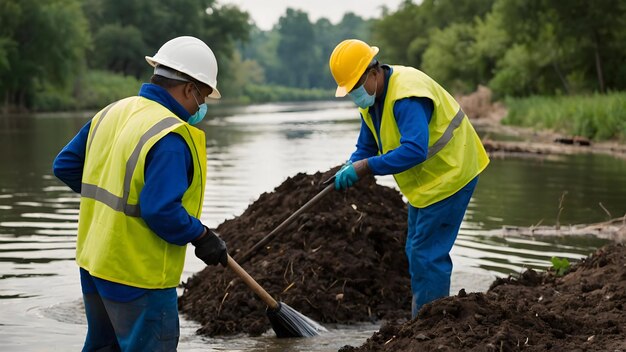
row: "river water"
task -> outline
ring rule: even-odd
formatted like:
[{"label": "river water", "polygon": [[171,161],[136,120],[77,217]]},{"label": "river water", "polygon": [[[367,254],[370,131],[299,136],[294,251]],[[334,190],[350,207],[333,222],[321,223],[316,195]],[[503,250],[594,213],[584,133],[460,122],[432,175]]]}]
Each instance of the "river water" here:
[{"label": "river water", "polygon": [[[58,152],[90,117],[90,113],[0,117],[0,284],[0,351],[67,351],[80,349],[86,332],[78,273],[74,258],[79,198],[52,176],[51,163]],[[538,224],[555,225],[558,216],[561,224],[591,223],[623,215],[626,211],[626,162],[601,155],[579,155],[536,158],[495,158],[481,177],[452,253],[454,264],[451,293],[463,288],[469,291],[485,291],[496,277],[519,272],[525,267],[544,269],[550,266],[550,258],[554,256],[579,259],[607,242],[596,238],[546,238],[536,239],[493,236],[489,231],[507,225],[529,226]],[[203,220],[210,228],[238,215],[263,192],[270,192],[288,177],[300,172],[315,173],[343,163],[353,150],[359,127],[358,115],[350,102],[326,102],[299,104],[270,104],[241,107],[213,107],[209,118],[200,125],[207,135],[207,180]],[[179,349],[185,351],[335,351],[346,344],[359,345],[378,329],[378,325],[330,326],[327,334],[316,338],[277,340],[270,331],[261,337],[253,338],[242,336],[214,339],[196,336],[197,324],[182,317]],[[189,249],[182,280],[203,269],[203,265]],[[395,182],[389,177],[380,177],[377,182],[393,187]]]}]

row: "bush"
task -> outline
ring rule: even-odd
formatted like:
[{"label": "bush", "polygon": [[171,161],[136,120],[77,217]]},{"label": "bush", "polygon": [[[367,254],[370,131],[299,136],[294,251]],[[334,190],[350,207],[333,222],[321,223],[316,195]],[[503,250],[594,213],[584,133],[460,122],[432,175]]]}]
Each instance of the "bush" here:
[{"label": "bush", "polygon": [[58,87],[47,84],[41,87],[34,96],[33,109],[40,112],[100,109],[114,101],[130,96],[137,95],[142,82],[133,77],[121,75],[106,71],[93,70],[89,70],[74,82],[73,89]]},{"label": "bush", "polygon": [[54,111],[59,111],[74,110],[76,105],[76,101],[72,96],[68,89],[59,88],[46,85],[36,92],[33,98],[33,111],[43,111],[47,112]]},{"label": "bush", "polygon": [[328,100],[334,98],[334,90],[318,89],[314,88],[310,89],[297,88],[272,85],[262,85],[250,84],[245,86],[241,99],[247,102],[257,103],[266,102],[270,102],[307,101]]},{"label": "bush", "polygon": [[77,83],[76,92],[76,108],[81,110],[88,109],[100,109],[114,101],[130,96],[136,96],[143,82],[131,76],[126,76],[106,71],[94,70],[89,70]]}]

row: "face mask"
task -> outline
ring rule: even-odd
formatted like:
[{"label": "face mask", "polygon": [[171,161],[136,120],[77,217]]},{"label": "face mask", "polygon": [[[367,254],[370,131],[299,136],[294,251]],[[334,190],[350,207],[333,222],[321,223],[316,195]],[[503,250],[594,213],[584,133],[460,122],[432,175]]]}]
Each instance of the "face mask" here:
[{"label": "face mask", "polygon": [[[187,122],[192,125],[194,125],[200,122],[205,116],[208,109],[208,107],[206,103],[198,104],[196,97],[192,94],[196,103],[198,106],[198,111],[189,118]],[[194,85],[200,94],[202,94],[201,93],[195,84]]]},{"label": "face mask", "polygon": [[199,105],[199,107],[198,111],[189,118],[187,122],[192,125],[194,125],[200,122],[205,116],[207,112],[208,108],[207,104],[205,103]]},{"label": "face mask", "polygon": [[349,93],[350,97],[357,106],[363,109],[365,109],[373,105],[375,101],[376,91],[372,96],[367,92],[364,86],[365,82],[367,82],[368,76],[365,81],[361,86]]}]

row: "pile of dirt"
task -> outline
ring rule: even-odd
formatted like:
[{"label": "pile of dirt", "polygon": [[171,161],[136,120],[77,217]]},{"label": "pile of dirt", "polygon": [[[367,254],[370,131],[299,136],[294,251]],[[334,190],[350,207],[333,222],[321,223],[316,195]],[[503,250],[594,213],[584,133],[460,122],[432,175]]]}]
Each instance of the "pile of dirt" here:
[{"label": "pile of dirt", "polygon": [[558,277],[553,272],[539,273],[529,270],[517,278],[510,277],[496,280],[486,293],[467,293],[463,290],[456,296],[443,298],[424,306],[419,313],[418,318],[401,325],[386,324],[359,348],[348,346],[342,348],[340,352],[396,351],[579,351],[626,351],[626,341],[624,337],[626,322],[626,248],[619,243],[599,249],[590,256],[573,266],[568,274]]},{"label": "pile of dirt", "polygon": [[[320,323],[349,323],[410,318],[410,281],[404,247],[406,235],[407,207],[396,190],[376,184],[374,177],[366,177],[348,191],[332,191],[310,211],[304,213],[242,266],[266,290],[275,298]],[[257,336],[270,329],[263,302],[229,270],[221,267],[207,267],[183,284],[184,292],[179,301],[179,309],[188,317],[199,322],[202,326],[198,333],[211,336],[244,333]],[[216,230],[227,243],[230,253],[234,258],[248,250],[290,215],[324,188],[323,182],[333,175],[335,170],[313,175],[300,174],[288,179],[271,193],[263,193],[240,217],[223,222]]]}]

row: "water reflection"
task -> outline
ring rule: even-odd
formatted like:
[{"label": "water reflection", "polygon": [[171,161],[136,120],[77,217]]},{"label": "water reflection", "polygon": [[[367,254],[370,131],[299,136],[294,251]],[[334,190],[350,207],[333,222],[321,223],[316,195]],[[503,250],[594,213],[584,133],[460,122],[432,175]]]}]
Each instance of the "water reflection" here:
[{"label": "water reflection", "polygon": [[[78,215],[78,197],[51,175],[51,163],[56,154],[90,117],[89,112],[73,115],[0,118],[0,198],[0,326],[0,344],[3,350],[22,351],[80,349],[85,330],[78,274],[74,259],[75,238]],[[615,217],[625,213],[626,186],[626,162],[599,155],[582,155],[533,158],[494,159],[480,179],[452,253],[455,266],[452,279],[452,293],[464,288],[468,291],[484,291],[495,277],[521,271],[524,267],[547,268],[553,255],[577,260],[607,242],[592,238],[518,238],[495,236],[491,230],[507,225],[527,226],[539,224],[555,224],[558,217],[561,224],[604,221],[608,216],[602,206]],[[242,213],[262,192],[270,192],[288,177],[300,172],[314,173],[343,163],[353,149],[359,127],[358,117],[351,103],[333,102],[303,104],[270,104],[245,107],[211,107],[211,117],[200,126],[207,134],[207,180],[203,219],[211,227]],[[183,319],[180,350],[249,351],[334,351],[346,344],[359,345],[377,329],[378,325],[332,326],[329,334],[313,339],[278,341],[270,334],[256,338],[232,337],[221,339],[208,339],[194,335],[198,325]],[[183,276],[187,278],[204,267],[189,250]],[[392,177],[380,177],[378,183],[395,187]],[[558,216],[559,202],[564,193],[563,211]]]}]

